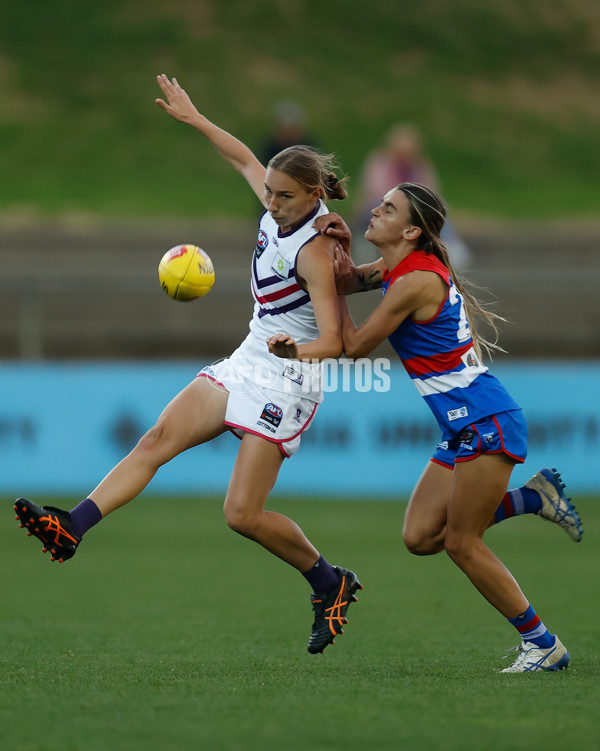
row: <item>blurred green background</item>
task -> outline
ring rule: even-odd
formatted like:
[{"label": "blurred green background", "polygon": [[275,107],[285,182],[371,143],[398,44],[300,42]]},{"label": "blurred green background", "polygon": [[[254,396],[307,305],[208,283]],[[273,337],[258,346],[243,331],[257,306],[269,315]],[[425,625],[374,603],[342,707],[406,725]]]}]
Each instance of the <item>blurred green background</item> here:
[{"label": "blurred green background", "polygon": [[0,164],[0,217],[92,214],[113,217],[254,217],[257,203],[245,184],[190,129],[175,123],[155,106],[157,72],[177,76],[201,111],[256,149],[271,125],[273,104],[282,99],[295,99],[306,111],[310,130],[325,149],[335,151],[346,172],[356,181],[359,165],[393,122],[408,120],[421,127],[426,146],[441,175],[443,193],[456,214],[536,219],[598,216],[600,98],[600,9],[596,0],[421,0],[418,4],[401,0],[329,0],[321,4],[304,0],[87,0],[30,0],[25,3],[5,2],[0,5]]}]

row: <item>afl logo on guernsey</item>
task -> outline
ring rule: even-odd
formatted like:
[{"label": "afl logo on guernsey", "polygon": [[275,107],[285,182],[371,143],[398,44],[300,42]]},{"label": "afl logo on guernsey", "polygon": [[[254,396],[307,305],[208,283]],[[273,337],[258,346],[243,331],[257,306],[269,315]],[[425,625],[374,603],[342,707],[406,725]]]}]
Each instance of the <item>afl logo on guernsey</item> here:
[{"label": "afl logo on guernsey", "polygon": [[260,230],[258,235],[257,242],[255,249],[255,253],[258,258],[266,248],[269,242],[267,234],[262,230]]}]

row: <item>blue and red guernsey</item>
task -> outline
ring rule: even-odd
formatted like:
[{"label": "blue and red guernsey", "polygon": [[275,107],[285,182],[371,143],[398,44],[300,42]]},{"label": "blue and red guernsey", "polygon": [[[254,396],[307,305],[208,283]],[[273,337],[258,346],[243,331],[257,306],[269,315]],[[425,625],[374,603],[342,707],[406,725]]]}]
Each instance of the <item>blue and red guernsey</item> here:
[{"label": "blue and red guernsey", "polygon": [[421,250],[414,250],[390,271],[385,271],[382,287],[383,296],[399,278],[413,271],[428,271],[438,274],[448,286],[448,295],[432,319],[418,321],[408,317],[390,336],[389,342],[399,356],[408,374],[432,411],[442,429],[444,439],[449,439],[468,425],[490,415],[520,408],[498,380],[488,372],[475,351],[463,299],[451,279],[449,270],[433,255]]}]

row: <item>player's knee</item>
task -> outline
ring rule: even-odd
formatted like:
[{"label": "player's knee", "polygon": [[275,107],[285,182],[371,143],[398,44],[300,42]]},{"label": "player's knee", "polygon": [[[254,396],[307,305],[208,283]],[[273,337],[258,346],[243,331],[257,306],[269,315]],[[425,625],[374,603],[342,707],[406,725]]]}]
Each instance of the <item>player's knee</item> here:
[{"label": "player's knee", "polygon": [[418,538],[403,536],[404,543],[409,552],[414,555],[421,556],[433,555],[439,553],[444,546],[431,539],[427,538]]},{"label": "player's knee", "polygon": [[439,536],[432,535],[428,532],[422,532],[406,527],[403,531],[403,542],[410,553],[414,555],[421,556],[433,555],[439,553],[444,547],[443,539]]},{"label": "player's knee", "polygon": [[142,451],[151,451],[155,449],[155,447],[159,445],[164,435],[164,430],[161,424],[157,423],[142,436],[136,446]]},{"label": "player's knee", "polygon": [[258,526],[258,521],[255,514],[251,513],[241,505],[228,497],[225,502],[223,510],[226,522],[230,529],[243,536],[253,538]]},{"label": "player's knee", "polygon": [[141,437],[134,451],[142,460],[154,465],[159,466],[165,463],[170,458],[166,449],[165,431],[161,424],[157,423]]}]

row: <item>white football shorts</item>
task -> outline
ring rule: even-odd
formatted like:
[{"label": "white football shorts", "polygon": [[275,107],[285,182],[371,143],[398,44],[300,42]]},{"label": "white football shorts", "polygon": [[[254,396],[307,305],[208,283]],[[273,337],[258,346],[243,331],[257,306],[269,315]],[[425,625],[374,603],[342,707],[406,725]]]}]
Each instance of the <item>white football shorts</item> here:
[{"label": "white football shorts", "polygon": [[225,418],[225,423],[239,439],[247,432],[260,436],[277,444],[285,458],[290,457],[298,450],[303,432],[308,429],[317,410],[318,403],[295,393],[290,393],[265,386],[248,377],[244,370],[234,367],[235,359],[229,358],[204,368],[198,373],[198,377],[206,377],[225,388],[229,394]]}]

